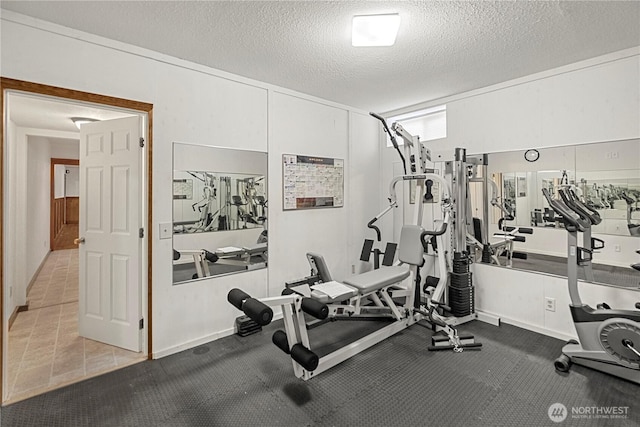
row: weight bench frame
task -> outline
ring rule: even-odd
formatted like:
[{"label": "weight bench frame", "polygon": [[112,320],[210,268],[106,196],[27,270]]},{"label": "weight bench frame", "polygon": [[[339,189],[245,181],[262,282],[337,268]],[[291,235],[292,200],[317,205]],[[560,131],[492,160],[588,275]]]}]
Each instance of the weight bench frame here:
[{"label": "weight bench frame", "polygon": [[[293,368],[295,376],[304,380],[308,380],[414,324],[421,320],[426,319],[424,315],[414,310],[415,286],[415,279],[418,275],[418,269],[423,261],[423,250],[421,235],[423,230],[421,226],[404,226],[401,233],[399,257],[400,261],[409,265],[408,275],[403,275],[401,280],[362,292],[354,286],[350,285],[357,293],[349,298],[348,304],[321,303],[294,289],[305,284],[310,285],[331,276],[321,256],[307,257],[312,267],[312,275],[288,285],[282,296],[264,298],[259,301],[248,296],[238,289],[234,289],[229,293],[228,301],[260,324],[260,318],[268,318],[262,325],[270,323],[273,313],[268,307],[281,306],[285,331],[275,331],[273,341],[284,352],[291,355]],[[346,318],[356,319],[387,318],[393,322],[353,342],[326,355],[319,357],[314,353],[309,340],[307,320],[304,313],[311,315],[322,321],[330,317],[335,319]],[[400,307],[394,303],[390,293],[391,289],[400,291],[406,296],[404,304]],[[368,296],[374,303],[373,307],[362,306],[361,301]],[[410,286],[399,288],[398,284],[408,280]],[[361,316],[370,309],[379,313]]]}]

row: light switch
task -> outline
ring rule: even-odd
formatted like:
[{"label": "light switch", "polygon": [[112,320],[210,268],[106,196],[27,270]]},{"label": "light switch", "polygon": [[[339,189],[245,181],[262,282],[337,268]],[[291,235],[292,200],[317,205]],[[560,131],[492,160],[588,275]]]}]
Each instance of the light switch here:
[{"label": "light switch", "polygon": [[159,226],[159,239],[168,239],[172,238],[172,232],[173,226],[172,228],[172,223],[160,223]]}]

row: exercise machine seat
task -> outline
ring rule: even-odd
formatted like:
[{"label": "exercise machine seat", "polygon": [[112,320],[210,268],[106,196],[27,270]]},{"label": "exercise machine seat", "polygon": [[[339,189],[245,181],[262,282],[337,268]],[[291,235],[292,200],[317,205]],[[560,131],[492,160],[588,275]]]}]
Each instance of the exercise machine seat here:
[{"label": "exercise machine seat", "polygon": [[351,286],[357,289],[359,294],[362,295],[370,293],[406,279],[409,275],[410,271],[408,266],[403,265],[401,266],[383,267],[379,269],[369,271],[364,273],[349,277],[342,282],[345,284]]}]

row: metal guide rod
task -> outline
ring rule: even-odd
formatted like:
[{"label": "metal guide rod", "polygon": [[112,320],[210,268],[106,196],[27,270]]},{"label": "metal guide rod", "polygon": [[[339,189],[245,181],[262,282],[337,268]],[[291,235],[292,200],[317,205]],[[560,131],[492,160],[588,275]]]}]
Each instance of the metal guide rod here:
[{"label": "metal guide rod", "polygon": [[482,166],[481,168],[482,174],[483,202],[483,244],[488,244],[489,240],[489,192],[488,187],[489,183],[488,172],[488,155],[484,154],[482,157]]},{"label": "metal guide rod", "polygon": [[466,220],[466,170],[465,166],[466,156],[466,150],[463,148],[455,148],[454,173],[454,180],[452,188],[452,192],[454,199],[455,206],[454,249],[455,252],[462,252],[466,251],[466,231],[467,227]]}]

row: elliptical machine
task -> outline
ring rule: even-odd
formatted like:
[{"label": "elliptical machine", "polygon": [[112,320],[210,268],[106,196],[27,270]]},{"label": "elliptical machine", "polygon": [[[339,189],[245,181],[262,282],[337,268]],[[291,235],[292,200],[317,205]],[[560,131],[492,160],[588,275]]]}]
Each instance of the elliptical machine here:
[{"label": "elliptical machine", "polygon": [[[578,364],[597,370],[640,384],[640,311],[611,309],[602,308],[594,309],[582,302],[579,295],[577,279],[577,266],[591,261],[592,252],[577,246],[577,233],[587,231],[591,225],[588,218],[583,217],[560,200],[554,199],[546,189],[542,189],[543,194],[554,211],[562,216],[564,225],[568,233],[568,285],[571,302],[570,307],[572,318],[580,341],[571,340],[563,347],[562,354],[554,363],[555,369],[561,372],[568,372],[572,363]],[[634,305],[640,310],[640,302]],[[573,203],[581,203],[578,199]]]}]

